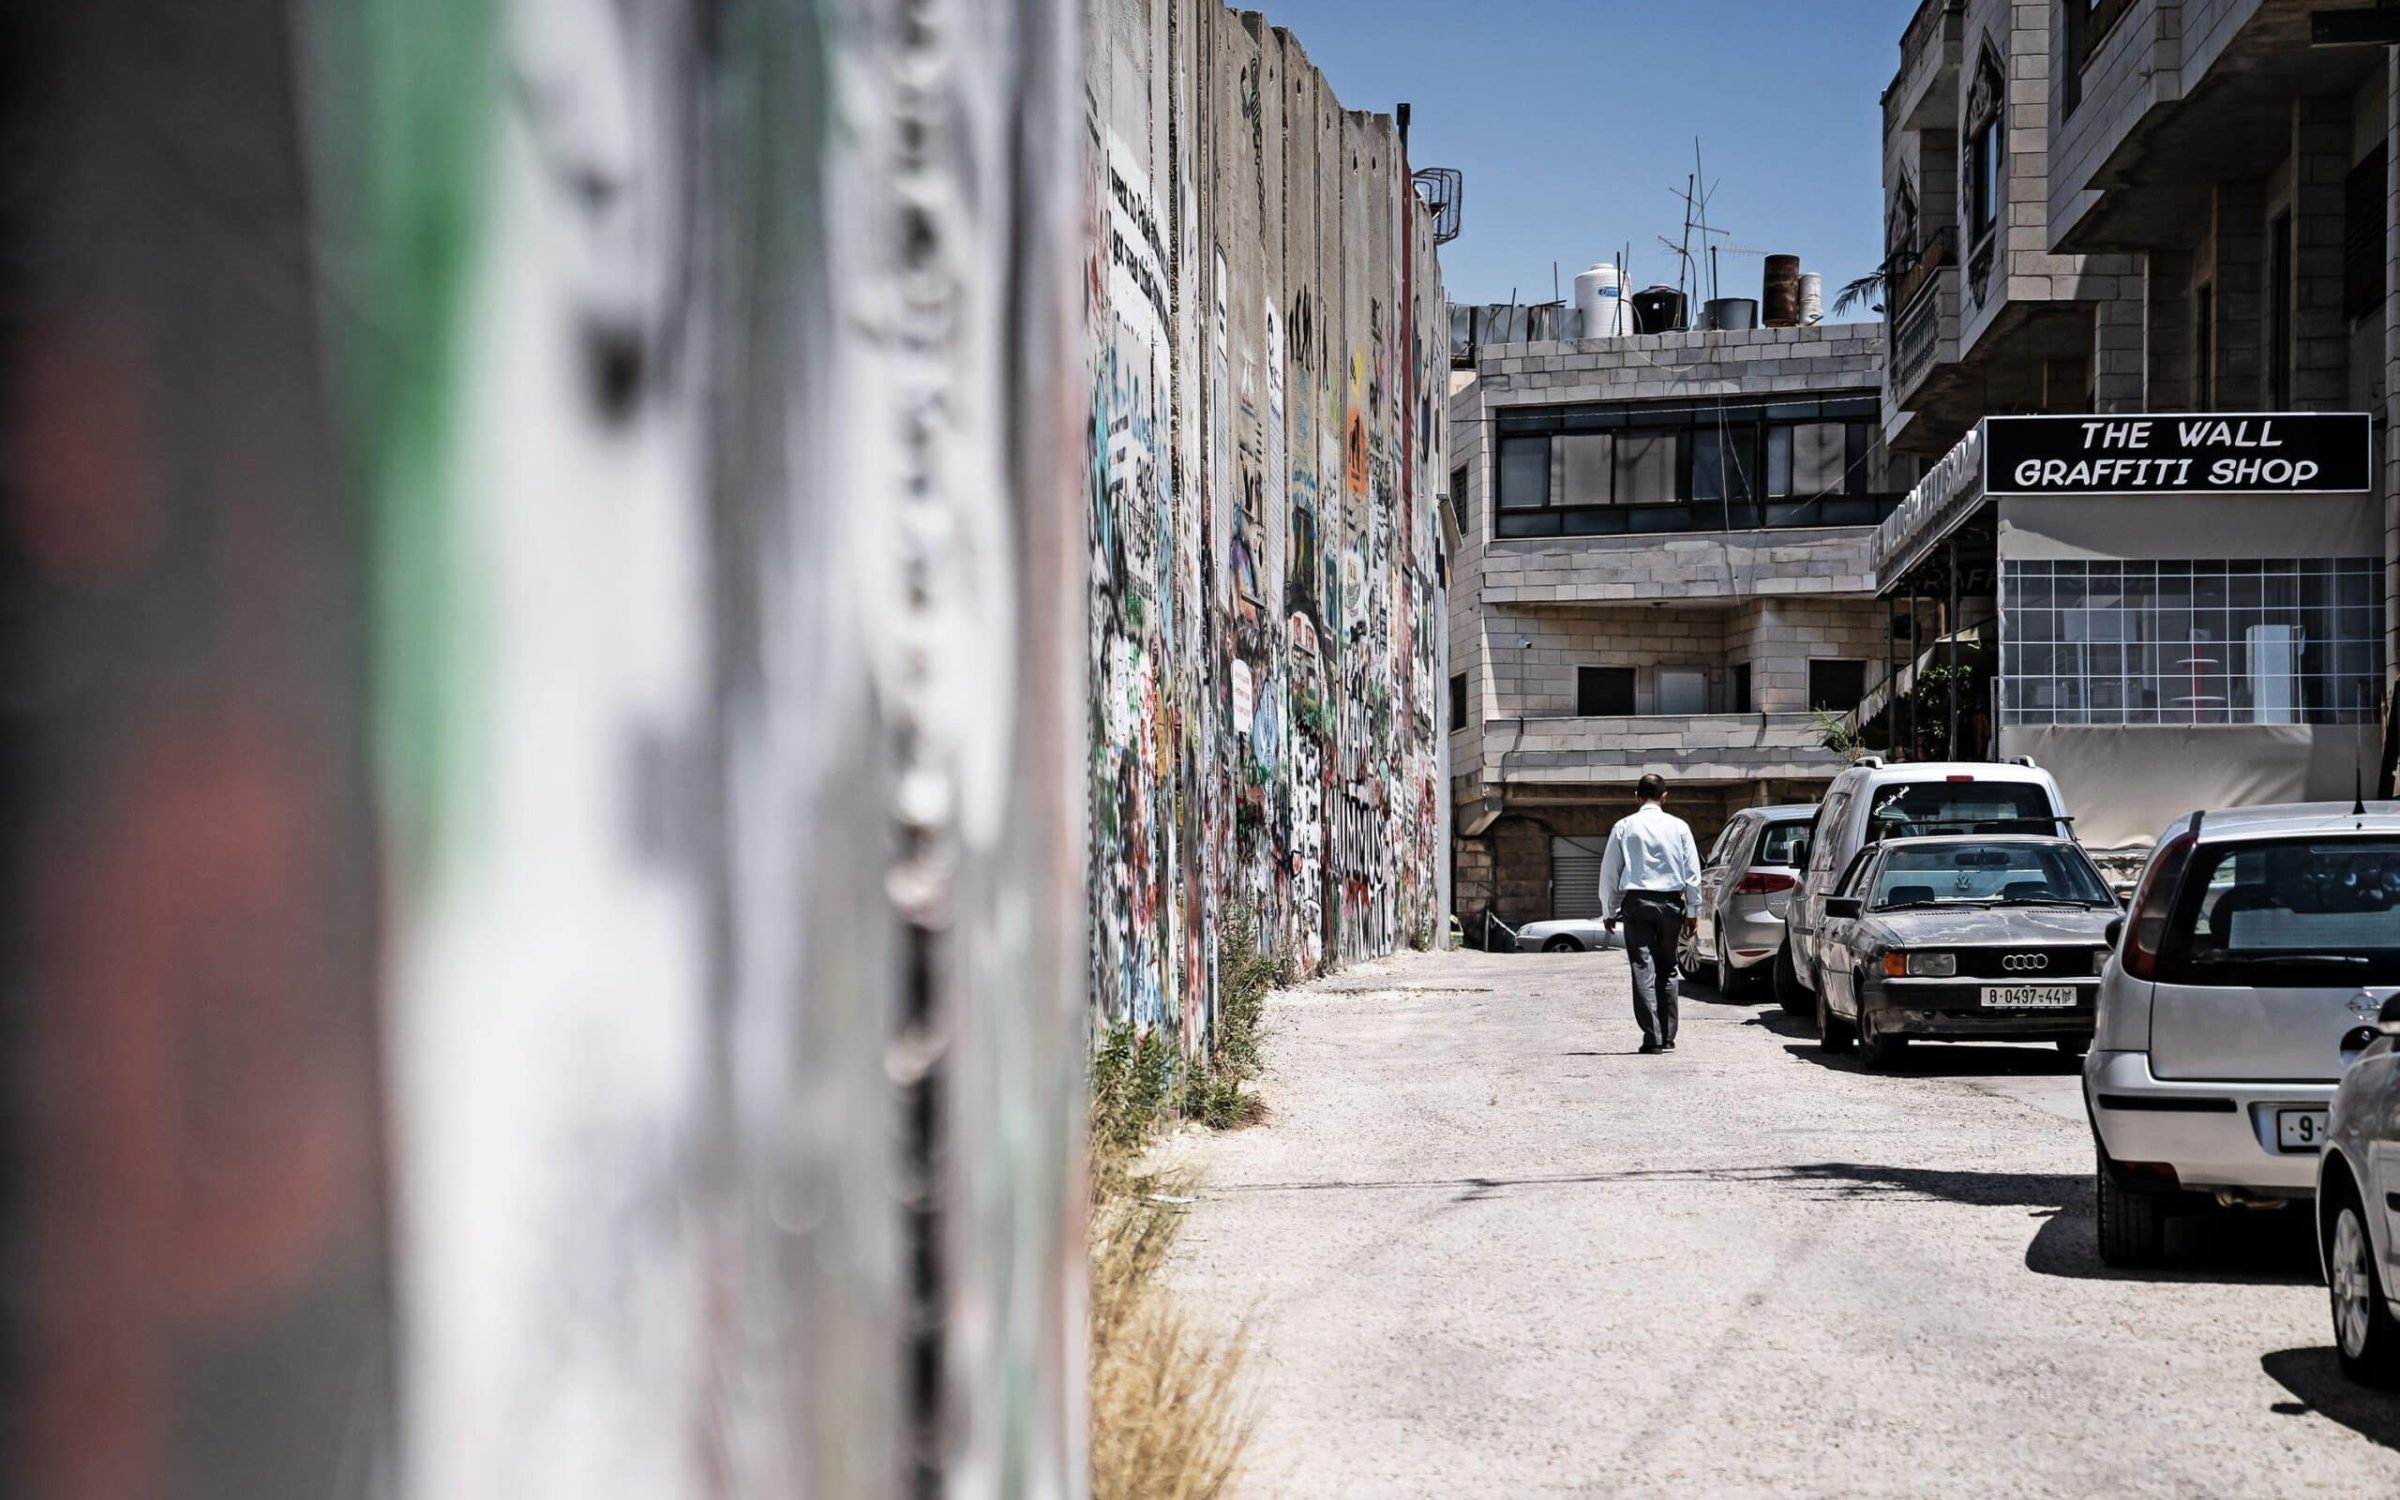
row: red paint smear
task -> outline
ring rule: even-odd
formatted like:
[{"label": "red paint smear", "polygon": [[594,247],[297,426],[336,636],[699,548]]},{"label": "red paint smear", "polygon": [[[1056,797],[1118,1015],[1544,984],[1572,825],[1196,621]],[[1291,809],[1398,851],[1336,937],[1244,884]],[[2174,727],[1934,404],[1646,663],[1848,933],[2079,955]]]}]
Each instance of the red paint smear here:
[{"label": "red paint smear", "polygon": [[8,394],[6,426],[13,432],[22,475],[14,521],[28,555],[42,572],[61,580],[88,586],[121,581],[135,572],[155,546],[163,525],[152,489],[149,435],[143,396],[146,368],[130,332],[86,325],[69,332],[43,329],[23,340],[18,385]]},{"label": "red paint smear", "polygon": [[32,1434],[38,1493],[76,1500],[162,1495],[161,1455],[172,1420],[176,1340],[192,1330],[239,1330],[303,1288],[337,1237],[359,1231],[371,1198],[365,997],[343,992],[329,949],[329,844],[309,818],[326,803],[257,720],[235,712],[208,722],[161,726],[135,752],[42,899],[43,997],[36,1025],[40,1339],[33,1367],[41,1384]]}]

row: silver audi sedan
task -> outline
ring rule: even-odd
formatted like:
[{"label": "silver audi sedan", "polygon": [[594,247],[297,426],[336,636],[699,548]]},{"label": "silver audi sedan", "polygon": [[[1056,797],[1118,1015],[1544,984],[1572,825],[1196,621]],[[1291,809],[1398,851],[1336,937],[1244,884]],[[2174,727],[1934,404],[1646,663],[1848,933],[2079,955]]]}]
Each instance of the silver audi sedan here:
[{"label": "silver audi sedan", "polygon": [[2034,835],[1962,835],[1891,840],[1862,848],[1826,902],[1816,1012],[1820,1045],[1829,1052],[1857,1049],[1870,1069],[1895,1063],[1913,1040],[2051,1042],[2070,1055],[2082,1055],[2093,1037],[2100,974],[2108,956],[2107,931],[2120,909],[2092,860],[2071,839]]}]

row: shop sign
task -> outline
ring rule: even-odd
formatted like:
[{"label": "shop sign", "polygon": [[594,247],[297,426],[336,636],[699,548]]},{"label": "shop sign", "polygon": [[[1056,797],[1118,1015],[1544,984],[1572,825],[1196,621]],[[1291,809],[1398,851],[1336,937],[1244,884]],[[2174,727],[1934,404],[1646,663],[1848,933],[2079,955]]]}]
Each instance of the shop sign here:
[{"label": "shop sign", "polygon": [[2373,489],[2373,431],[2365,413],[2204,413],[2131,416],[2018,416],[1985,418],[1984,489],[1997,496],[2192,494],[2270,495],[2357,492]]}]

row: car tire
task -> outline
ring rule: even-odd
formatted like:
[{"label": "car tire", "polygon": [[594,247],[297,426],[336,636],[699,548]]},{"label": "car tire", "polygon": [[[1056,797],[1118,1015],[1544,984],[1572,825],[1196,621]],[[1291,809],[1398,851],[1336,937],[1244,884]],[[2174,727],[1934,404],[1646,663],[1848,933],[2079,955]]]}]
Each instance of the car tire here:
[{"label": "car tire", "polygon": [[2375,1263],[2372,1239],[2355,1191],[2345,1190],[2336,1201],[2334,1224],[2328,1231],[2325,1252],[2331,1313],[2337,1354],[2344,1374],[2354,1382],[2378,1389],[2400,1388],[2400,1328],[2389,1308]]},{"label": "car tire", "polygon": [[2096,1234],[2100,1260],[2107,1266],[2122,1270],[2157,1266],[2165,1258],[2166,1206],[2158,1196],[2130,1191],[2117,1184],[2104,1149],[2099,1153],[2096,1170]]},{"label": "car tire", "polygon": [[1787,1015],[1800,1016],[1808,1014],[1812,1005],[1812,993],[1800,985],[1789,942],[1779,947],[1773,962],[1773,982],[1775,997],[1780,1007]]},{"label": "car tire", "polygon": [[1542,951],[1547,953],[1584,952],[1582,944],[1573,937],[1561,935],[1550,938],[1543,944]]},{"label": "car tire", "polygon": [[1685,939],[1679,944],[1676,965],[1679,979],[1686,982],[1697,982],[1700,975],[1699,963],[1695,943]]},{"label": "car tire", "polygon": [[1714,965],[1714,984],[1720,996],[1729,999],[1734,998],[1748,987],[1747,980],[1741,971],[1736,969],[1726,955],[1720,936],[1720,940]]},{"label": "car tire", "polygon": [[1849,1024],[1834,1016],[1821,990],[1815,1000],[1814,1010],[1820,1051],[1829,1054],[1845,1054],[1851,1051],[1857,1040],[1857,1034]]},{"label": "car tire", "polygon": [[1894,1069],[1904,1061],[1908,1053],[1909,1039],[1901,1035],[1877,1032],[1862,1023],[1858,1028],[1858,1054],[1864,1067],[1875,1072]]}]

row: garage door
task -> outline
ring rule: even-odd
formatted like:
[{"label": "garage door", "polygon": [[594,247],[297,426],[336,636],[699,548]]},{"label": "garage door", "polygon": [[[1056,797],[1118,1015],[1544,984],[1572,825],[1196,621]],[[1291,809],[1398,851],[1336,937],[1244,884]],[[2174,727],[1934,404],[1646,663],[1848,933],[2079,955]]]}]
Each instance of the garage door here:
[{"label": "garage door", "polygon": [[1551,917],[1598,919],[1602,914],[1597,892],[1605,846],[1604,839],[1553,836],[1551,853]]}]

